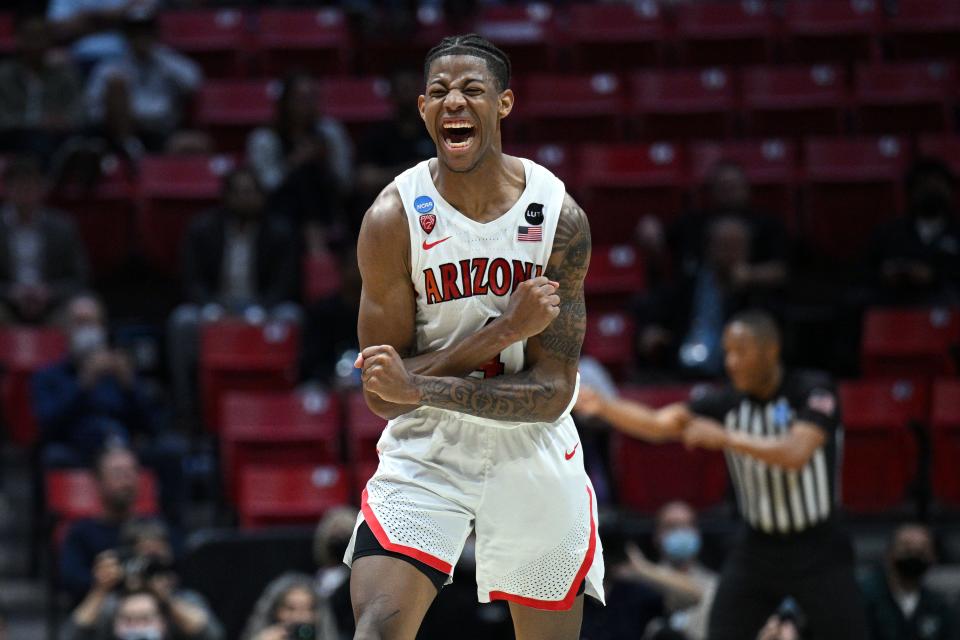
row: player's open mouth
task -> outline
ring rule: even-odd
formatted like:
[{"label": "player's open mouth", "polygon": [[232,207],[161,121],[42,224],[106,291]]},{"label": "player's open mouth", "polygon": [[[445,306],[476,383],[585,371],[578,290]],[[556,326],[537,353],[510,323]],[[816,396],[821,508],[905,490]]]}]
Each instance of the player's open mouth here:
[{"label": "player's open mouth", "polygon": [[460,152],[468,149],[472,144],[475,137],[475,129],[473,124],[466,120],[449,120],[441,123],[441,136],[446,147],[450,150],[456,152]]}]

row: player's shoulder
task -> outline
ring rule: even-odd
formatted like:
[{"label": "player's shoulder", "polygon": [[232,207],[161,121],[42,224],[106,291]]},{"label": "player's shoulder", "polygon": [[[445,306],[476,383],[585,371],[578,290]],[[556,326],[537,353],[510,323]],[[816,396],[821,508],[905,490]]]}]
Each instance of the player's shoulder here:
[{"label": "player's shoulder", "polygon": [[566,234],[585,233],[589,238],[589,221],[584,210],[568,192],[564,192],[563,198],[557,224],[559,234]]},{"label": "player's shoulder", "polygon": [[361,236],[373,237],[385,240],[397,240],[397,233],[406,233],[406,215],[403,202],[396,181],[393,181],[381,191],[367,210],[364,216],[360,232]]}]

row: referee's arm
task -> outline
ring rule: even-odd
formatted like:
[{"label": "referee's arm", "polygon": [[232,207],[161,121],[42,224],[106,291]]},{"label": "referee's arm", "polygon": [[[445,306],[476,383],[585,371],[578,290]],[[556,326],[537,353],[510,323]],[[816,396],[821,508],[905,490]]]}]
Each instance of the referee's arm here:
[{"label": "referee's arm", "polygon": [[[825,444],[827,437],[822,428],[812,423],[800,421],[794,423],[783,437],[763,436],[752,435],[744,432],[727,432],[718,424],[708,420],[710,428],[719,428],[723,433],[726,441],[722,448],[750,456],[767,464],[789,470],[800,470],[808,463],[816,451]],[[688,431],[699,429],[702,420],[697,419],[688,427]]]},{"label": "referee's arm", "polygon": [[659,409],[653,409],[645,405],[615,396],[606,396],[587,386],[581,386],[574,412],[583,417],[598,417],[620,431],[633,437],[656,443],[672,440],[679,440],[684,429],[691,419],[692,415],[686,405],[681,403],[672,404]]}]

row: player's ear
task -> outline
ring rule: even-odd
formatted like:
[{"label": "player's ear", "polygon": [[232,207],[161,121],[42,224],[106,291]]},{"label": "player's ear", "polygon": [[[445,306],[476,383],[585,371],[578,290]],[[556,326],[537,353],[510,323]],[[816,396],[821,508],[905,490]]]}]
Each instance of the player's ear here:
[{"label": "player's ear", "polygon": [[422,120],[426,121],[425,108],[425,104],[426,100],[424,95],[419,95],[417,103],[419,113]]},{"label": "player's ear", "polygon": [[498,114],[500,119],[507,117],[512,110],[514,102],[514,95],[511,89],[507,89],[499,94]]}]

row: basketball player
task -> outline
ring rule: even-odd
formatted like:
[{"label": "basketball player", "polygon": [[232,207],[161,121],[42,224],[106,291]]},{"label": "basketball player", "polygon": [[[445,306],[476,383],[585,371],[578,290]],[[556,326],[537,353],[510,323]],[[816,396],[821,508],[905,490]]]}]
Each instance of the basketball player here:
[{"label": "basketball player", "polygon": [[[774,320],[763,311],[744,311],[734,316],[727,325],[722,338],[730,384],[695,399],[686,405],[688,419],[680,434],[687,446],[725,451],[744,527],[725,565],[710,614],[708,636],[709,640],[739,640],[756,637],[770,615],[789,595],[806,615],[810,637],[825,640],[863,640],[866,636],[864,614],[854,576],[852,546],[837,517],[837,479],[841,463],[842,430],[839,404],[832,380],[826,374],[786,369],[780,359],[781,336]],[[605,419],[620,430],[649,440],[676,439],[679,434],[661,423],[664,412],[684,413],[681,404],[655,411],[625,400],[605,397],[585,388],[576,410]]]},{"label": "basketball player", "polygon": [[584,470],[577,432],[569,415],[578,384],[577,364],[585,327],[583,281],[590,259],[590,232],[586,216],[554,175],[532,162],[502,153],[501,124],[513,109],[509,59],[497,47],[477,35],[446,38],[428,54],[425,63],[426,93],[418,98],[419,112],[436,146],[437,156],[401,174],[381,193],[366,214],[357,246],[363,285],[358,329],[364,394],[372,411],[390,420],[378,444],[380,466],[363,491],[361,515],[344,560],[352,565],[351,590],[359,638],[412,639],[440,587],[449,581],[467,535],[475,529],[478,599],[508,601],[518,639],[525,640],[575,640],[579,635],[584,592],[602,601],[603,568],[593,490]]}]

